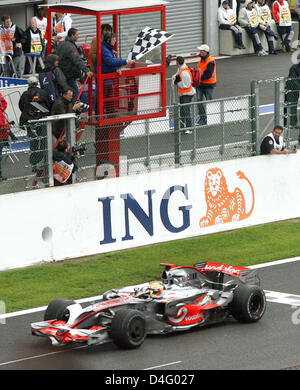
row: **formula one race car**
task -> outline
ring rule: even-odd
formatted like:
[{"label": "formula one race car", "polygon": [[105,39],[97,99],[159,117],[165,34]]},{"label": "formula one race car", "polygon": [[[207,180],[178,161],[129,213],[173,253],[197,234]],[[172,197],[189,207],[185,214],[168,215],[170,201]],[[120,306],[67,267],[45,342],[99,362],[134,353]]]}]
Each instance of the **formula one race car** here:
[{"label": "formula one race car", "polygon": [[59,298],[54,300],[48,305],[44,317],[44,321],[31,324],[32,335],[48,336],[53,345],[65,345],[74,342],[82,342],[91,345],[114,341],[118,347],[131,349],[139,347],[144,341],[147,334],[165,334],[171,332],[186,330],[196,326],[200,326],[223,321],[231,316],[238,321],[249,323],[259,321],[266,310],[266,300],[264,292],[260,287],[260,282],[257,271],[247,268],[208,262],[189,266],[180,266],[162,263],[163,267],[162,280],[123,288],[116,290],[110,290],[103,294],[100,301],[85,308],[71,300]]}]

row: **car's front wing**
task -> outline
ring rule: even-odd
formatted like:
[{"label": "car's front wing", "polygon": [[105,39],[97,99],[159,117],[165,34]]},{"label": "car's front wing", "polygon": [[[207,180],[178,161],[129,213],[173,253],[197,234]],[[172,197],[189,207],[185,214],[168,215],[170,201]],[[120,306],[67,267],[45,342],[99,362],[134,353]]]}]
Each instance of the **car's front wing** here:
[{"label": "car's front wing", "polygon": [[82,329],[72,328],[68,327],[64,321],[42,321],[44,322],[31,323],[31,330],[33,335],[48,337],[51,341],[53,345],[65,345],[73,342],[86,343],[89,345],[96,344],[102,344],[111,341],[109,334],[106,327],[96,326],[89,329]]}]

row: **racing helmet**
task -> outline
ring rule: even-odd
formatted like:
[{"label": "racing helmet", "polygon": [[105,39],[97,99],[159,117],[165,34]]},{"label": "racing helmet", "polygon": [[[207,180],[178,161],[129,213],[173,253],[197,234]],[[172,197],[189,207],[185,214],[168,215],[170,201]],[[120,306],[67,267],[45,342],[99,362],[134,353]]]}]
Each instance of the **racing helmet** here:
[{"label": "racing helmet", "polygon": [[164,286],[159,282],[150,282],[149,285],[148,289],[150,297],[156,297],[161,295],[164,289]]}]

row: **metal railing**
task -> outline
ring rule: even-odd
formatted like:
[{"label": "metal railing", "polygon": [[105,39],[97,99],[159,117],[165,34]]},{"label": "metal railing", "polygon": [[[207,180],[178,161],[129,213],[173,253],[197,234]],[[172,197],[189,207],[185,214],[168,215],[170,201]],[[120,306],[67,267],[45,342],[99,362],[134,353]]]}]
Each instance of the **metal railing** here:
[{"label": "metal railing", "polygon": [[[285,128],[284,137],[287,148],[298,144],[299,130],[298,102],[300,94],[300,79],[281,78],[253,81],[251,85],[251,93],[247,95],[200,102],[195,101],[181,106],[173,94],[170,100],[174,103],[166,108],[166,116],[162,118],[146,119],[133,122],[125,122],[107,127],[99,127],[98,117],[89,117],[83,114],[79,117],[72,115],[65,115],[67,125],[65,135],[72,146],[79,150],[75,159],[77,169],[73,176],[72,183],[83,182],[109,177],[130,175],[164,169],[252,156],[259,154],[260,144],[264,136],[271,131],[275,124],[281,125]],[[16,192],[51,186],[54,184],[52,156],[54,141],[52,134],[52,124],[59,116],[45,118],[22,128],[16,125],[10,127],[17,139],[0,140],[1,175],[7,180],[0,180],[0,194]],[[264,117],[260,111],[263,107],[272,110]],[[261,99],[271,101],[268,105],[260,106]]]},{"label": "metal railing", "polygon": [[265,121],[263,114],[259,115],[258,109],[256,112],[257,117],[253,119],[258,132],[254,131],[258,136],[256,143],[259,146],[263,138],[272,131],[275,125],[281,125],[284,129],[284,134],[283,134],[286,147],[289,148],[298,144],[299,134],[299,122],[298,105],[300,89],[300,79],[296,78],[276,77],[272,79],[251,81],[251,94],[253,97],[253,105],[260,106],[260,101],[261,97],[270,101],[270,103],[260,107],[263,109],[267,109],[267,113],[270,112]]}]

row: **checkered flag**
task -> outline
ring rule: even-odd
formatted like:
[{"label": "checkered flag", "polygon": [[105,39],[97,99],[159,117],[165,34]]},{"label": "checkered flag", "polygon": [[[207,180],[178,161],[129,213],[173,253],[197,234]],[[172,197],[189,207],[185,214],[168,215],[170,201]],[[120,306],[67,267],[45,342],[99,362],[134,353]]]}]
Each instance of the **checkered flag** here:
[{"label": "checkered flag", "polygon": [[147,26],[141,31],[136,39],[135,43],[128,56],[128,60],[138,60],[146,54],[159,46],[165,42],[169,39],[175,35],[170,34],[165,31],[155,29]]}]

